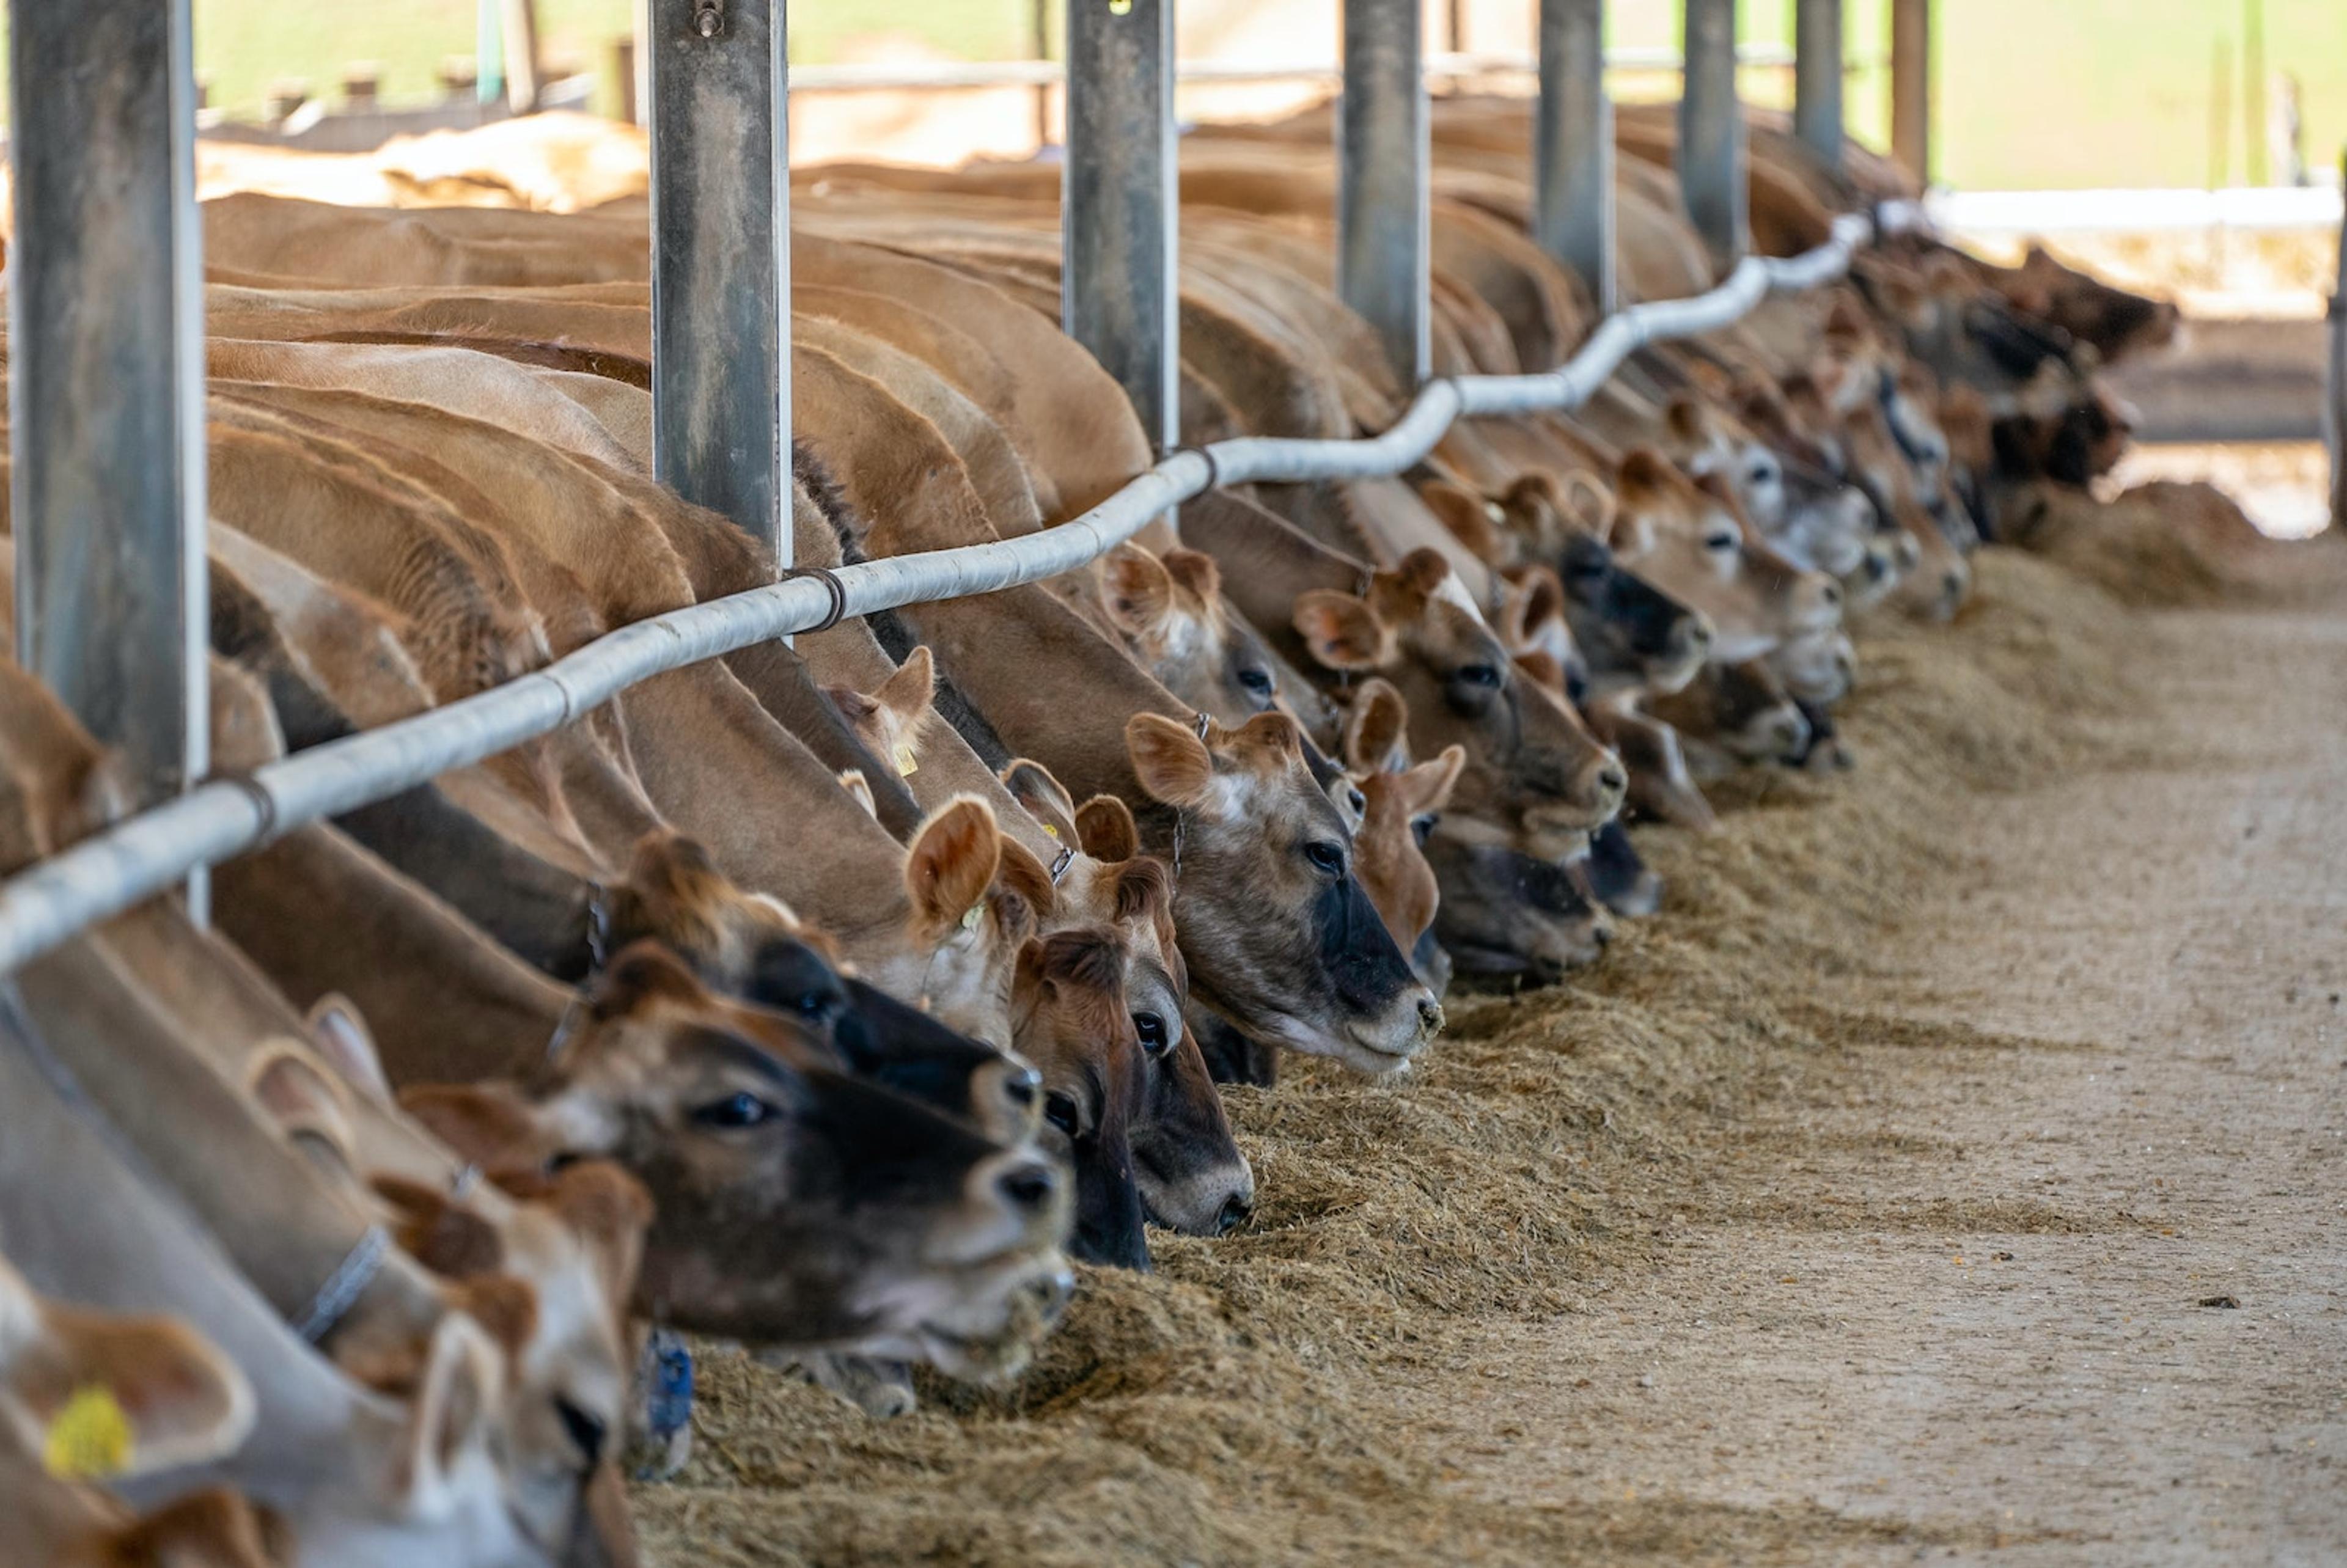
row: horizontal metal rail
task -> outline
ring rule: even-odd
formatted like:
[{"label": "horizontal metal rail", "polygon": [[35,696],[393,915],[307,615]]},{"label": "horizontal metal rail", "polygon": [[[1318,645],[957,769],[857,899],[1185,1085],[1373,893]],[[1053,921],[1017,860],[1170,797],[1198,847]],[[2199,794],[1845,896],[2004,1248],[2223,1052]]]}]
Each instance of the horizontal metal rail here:
[{"label": "horizontal metal rail", "polygon": [[[659,615],[610,632],[534,673],[405,720],[309,748],[232,780],[215,780],[78,843],[0,884],[0,974],[11,972],[82,931],[182,882],[194,871],[263,845],[293,828],[356,809],[555,731],[648,678],[824,623],[832,605],[821,582],[799,578]],[[1700,296],[1635,305],[1606,319],[1566,365],[1547,374],[1441,378],[1427,383],[1399,423],[1373,438],[1317,440],[1243,437],[1174,453],[1078,518],[1014,539],[873,560],[837,569],[847,616],[981,593],[1043,579],[1096,559],[1174,507],[1215,485],[1397,476],[1424,459],[1458,417],[1571,409],[1587,399],[1640,345],[1720,329],[1738,321],[1771,292],[1809,290],[1841,276],[1869,238],[1921,223],[1920,210],[1897,204],[1837,219],[1829,241],[1794,259],[1745,258],[1720,286]]]},{"label": "horizontal metal rail", "polygon": [[[896,90],[971,89],[1061,85],[1065,67],[1059,61],[1035,59],[990,61],[861,62],[791,67],[792,94]],[[1205,59],[1183,62],[1176,69],[1177,81],[1202,85],[1313,80],[1336,83],[1341,78],[1341,65],[1334,59],[1256,62]],[[1446,79],[1491,75],[1535,74],[1537,57],[1525,52],[1434,53],[1425,56],[1426,75]],[[1676,50],[1626,47],[1605,52],[1604,64],[1611,70],[1667,72],[1683,69],[1683,58]],[[1738,65],[1747,68],[1789,68],[1796,63],[1793,50],[1778,44],[1750,44],[1738,47]]]}]

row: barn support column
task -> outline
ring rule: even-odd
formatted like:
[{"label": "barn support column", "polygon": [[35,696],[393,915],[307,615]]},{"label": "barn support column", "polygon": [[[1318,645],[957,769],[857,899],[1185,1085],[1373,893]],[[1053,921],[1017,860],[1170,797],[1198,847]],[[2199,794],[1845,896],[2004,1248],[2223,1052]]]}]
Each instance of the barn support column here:
[{"label": "barn support column", "polygon": [[1844,83],[1843,0],[1797,0],[1794,132],[1829,169],[1840,169],[1842,160],[1844,135]]},{"label": "barn support column", "polygon": [[1736,0],[1684,0],[1684,85],[1678,117],[1677,170],[1683,206],[1717,260],[1732,263],[1748,250],[1747,198],[1744,125],[1737,96]]},{"label": "barn support column", "polygon": [[[2329,353],[2327,396],[2332,520],[2334,528],[2347,527],[2347,214],[2342,215],[2341,248],[2333,292],[2328,306]],[[2347,177],[2347,157],[2342,157],[2342,177]]]},{"label": "barn support column", "polygon": [[1614,112],[1604,82],[1604,0],[1541,0],[1538,27],[1539,97],[1534,116],[1535,218],[1537,238],[1549,253],[1573,269],[1589,287],[1600,317],[1613,313],[1616,304]]},{"label": "barn support column", "polygon": [[1419,0],[1347,0],[1343,6],[1343,87],[1337,119],[1337,281],[1340,298],[1376,329],[1405,384],[1414,387],[1430,372],[1430,120],[1422,58],[1421,14]]},{"label": "barn support column", "polygon": [[88,0],[71,5],[17,0],[10,5],[15,225],[9,264],[11,507],[15,550],[17,659],[54,690],[95,739],[122,755],[138,807],[179,794],[208,769],[206,507],[200,234],[193,197],[194,88],[189,0]]},{"label": "barn support column", "polygon": [[655,476],[686,498],[726,515],[787,568],[791,563],[787,94],[785,0],[651,0],[647,41],[651,82],[653,435]]},{"label": "barn support column", "polygon": [[1069,0],[1067,10],[1067,129],[1063,179],[1062,327],[1122,384],[1158,452],[1179,446],[1177,315],[1177,154],[1174,124],[1174,0]]},{"label": "barn support column", "polygon": [[1922,185],[1929,186],[1932,175],[1930,141],[1931,87],[1931,0],[1891,0],[1891,153]]}]

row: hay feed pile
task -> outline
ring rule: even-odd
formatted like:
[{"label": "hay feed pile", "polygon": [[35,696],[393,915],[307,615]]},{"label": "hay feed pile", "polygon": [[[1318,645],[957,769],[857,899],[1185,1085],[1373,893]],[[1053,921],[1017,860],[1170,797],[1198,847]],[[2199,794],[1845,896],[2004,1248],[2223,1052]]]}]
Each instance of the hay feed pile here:
[{"label": "hay feed pile", "polygon": [[1878,1026],[1804,1005],[1803,977],[1862,972],[1869,940],[1967,855],[1937,829],[1950,791],[2009,791],[2065,769],[2122,762],[2143,747],[2130,659],[2158,629],[2062,564],[1994,548],[1978,558],[1975,598],[1950,628],[1884,620],[1858,627],[1862,675],[1843,730],[1860,755],[1856,773],[1828,778],[1758,771],[1719,792],[1720,832],[1641,829],[1640,845],[1671,884],[1662,915],[1625,925],[1603,965],[1563,988],[1515,997],[1454,997],[1451,1028],[1409,1080],[1373,1083],[1317,1062],[1292,1063],[1276,1092],[1233,1091],[1233,1118],[1258,1175],[1263,1208],[1242,1232],[1212,1243],[1154,1235],[1154,1276],[1093,1272],[1036,1367],[1012,1388],[989,1393],[927,1388],[919,1414],[883,1424],[741,1355],[703,1348],[694,1461],[676,1483],[640,1489],[637,1504],[653,1560],[676,1564],[970,1563],[1033,1564],[1658,1561],[1766,1555],[1776,1529],[1809,1544],[1876,1528],[1820,1514],[1750,1514],[1665,1499],[1569,1511],[1477,1502],[1446,1484],[1445,1457],[1389,1394],[1398,1387],[1472,1401],[1477,1376],[1449,1347],[1458,1331],[1592,1309],[1611,1276],[1651,1253],[1675,1204],[1706,1180],[1706,1146],[1794,1061],[1829,1067],[1837,1032]]}]

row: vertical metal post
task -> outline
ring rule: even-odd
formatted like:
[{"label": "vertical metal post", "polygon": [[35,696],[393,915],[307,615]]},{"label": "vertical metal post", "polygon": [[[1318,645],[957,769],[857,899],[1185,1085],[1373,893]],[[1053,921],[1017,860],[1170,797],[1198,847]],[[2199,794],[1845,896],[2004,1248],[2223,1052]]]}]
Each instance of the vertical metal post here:
[{"label": "vertical metal post", "polygon": [[1797,0],[1794,128],[1796,136],[1830,169],[1841,168],[1844,137],[1844,67],[1843,20],[1844,0]]},{"label": "vertical metal post", "polygon": [[1928,185],[1932,178],[1930,153],[1931,14],[1930,0],[1891,0],[1891,149],[1894,159],[1906,167],[1920,184]]},{"label": "vertical metal post", "polygon": [[1539,97],[1534,116],[1535,234],[1546,251],[1573,268],[1589,287],[1600,316],[1613,313],[1616,303],[1614,112],[1604,77],[1604,0],[1540,0],[1538,44]]},{"label": "vertical metal post", "polygon": [[537,12],[534,0],[504,0],[503,12],[507,96],[509,111],[517,115],[535,112],[538,108],[543,89]]},{"label": "vertical metal post", "polygon": [[1421,13],[1419,0],[1347,0],[1343,6],[1343,87],[1337,118],[1337,281],[1340,298],[1377,330],[1404,383],[1415,387],[1430,371],[1430,123],[1422,57]]},{"label": "vertical metal post", "polygon": [[504,64],[504,26],[501,0],[477,0],[475,73],[474,84],[478,102],[486,105],[500,100],[505,95]]},{"label": "vertical metal post", "polygon": [[1737,95],[1736,0],[1684,0],[1684,84],[1678,118],[1677,170],[1683,203],[1696,228],[1717,258],[1733,262],[1748,250],[1747,199],[1744,124]]},{"label": "vertical metal post", "polygon": [[141,806],[179,793],[208,768],[204,522],[206,502],[200,231],[193,197],[194,95],[189,0],[86,0],[72,5],[18,0],[10,5],[15,225],[8,272],[11,501],[15,548],[17,659],[55,691],[96,739],[123,755]]},{"label": "vertical metal post", "polygon": [[[1048,61],[1050,57],[1049,11],[1051,0],[1028,0],[1030,56],[1038,62]],[[1036,141],[1039,150],[1051,145],[1051,86],[1042,82],[1034,87],[1034,120]]]},{"label": "vertical metal post", "polygon": [[[2347,214],[2342,215],[2341,247],[2334,288],[2328,310],[2329,345],[2327,386],[2332,520],[2333,528],[2347,528]],[[2342,178],[2347,178],[2347,156],[2342,156]]]},{"label": "vertical metal post", "polygon": [[784,0],[651,0],[648,41],[651,60],[653,438],[655,476],[683,497],[729,518],[789,566],[790,425],[787,118]]},{"label": "vertical metal post", "polygon": [[1174,0],[1069,0],[1067,11],[1067,141],[1063,169],[1063,329],[1090,351],[1125,388],[1153,443],[1163,451],[1178,444],[1177,155],[1174,118]]}]

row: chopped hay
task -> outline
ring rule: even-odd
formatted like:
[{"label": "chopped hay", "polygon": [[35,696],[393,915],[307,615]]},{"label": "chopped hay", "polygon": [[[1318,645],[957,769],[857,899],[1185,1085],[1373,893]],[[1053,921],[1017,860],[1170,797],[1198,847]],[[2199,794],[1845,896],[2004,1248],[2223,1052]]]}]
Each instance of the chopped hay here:
[{"label": "chopped hay", "polygon": [[[2229,496],[2206,483],[2154,480],[2100,502],[2078,490],[2045,484],[2033,485],[2008,497],[2001,507],[2005,522],[2002,538],[2062,564],[2127,604],[2159,607],[2188,607],[2249,600],[2277,601],[2296,596],[2303,586],[2295,579],[2309,552],[2266,538]],[[2338,541],[2317,535],[2316,554],[2329,554]]]},{"label": "chopped hay", "polygon": [[[1918,892],[1965,862],[1939,829],[1952,791],[2002,791],[2142,754],[2133,654],[2159,631],[2066,564],[1993,548],[1978,558],[1975,598],[1952,626],[1861,625],[1861,682],[1845,714],[1861,766],[1838,778],[1757,771],[1720,790],[1721,830],[1642,829],[1639,843],[1671,887],[1660,916],[1625,927],[1602,967],[1556,990],[1454,1001],[1452,1029],[1408,1080],[1372,1082],[1320,1061],[1290,1061],[1276,1091],[1229,1091],[1232,1118],[1258,1175],[1263,1205],[1250,1225],[1218,1241],[1154,1236],[1155,1276],[1089,1271],[1068,1320],[1021,1380],[998,1392],[928,1386],[919,1413],[884,1424],[738,1353],[704,1349],[695,1458],[678,1483],[640,1491],[637,1504],[655,1559],[677,1563],[1122,1563],[1727,1562],[1833,1542],[1953,1543],[1908,1525],[1658,1498],[1570,1512],[1476,1501],[1447,1486],[1443,1454],[1379,1392],[1398,1379],[1476,1392],[1450,1331],[1469,1322],[1591,1311],[1610,1275],[1650,1254],[1671,1211],[1705,1181],[1704,1152],[1797,1061],[1829,1065],[1839,1044],[1881,1033],[1880,1021],[1811,1006],[1805,978],[1864,973],[1870,933],[1900,922]],[[1993,1047],[1956,1027],[1948,1044]]]}]

